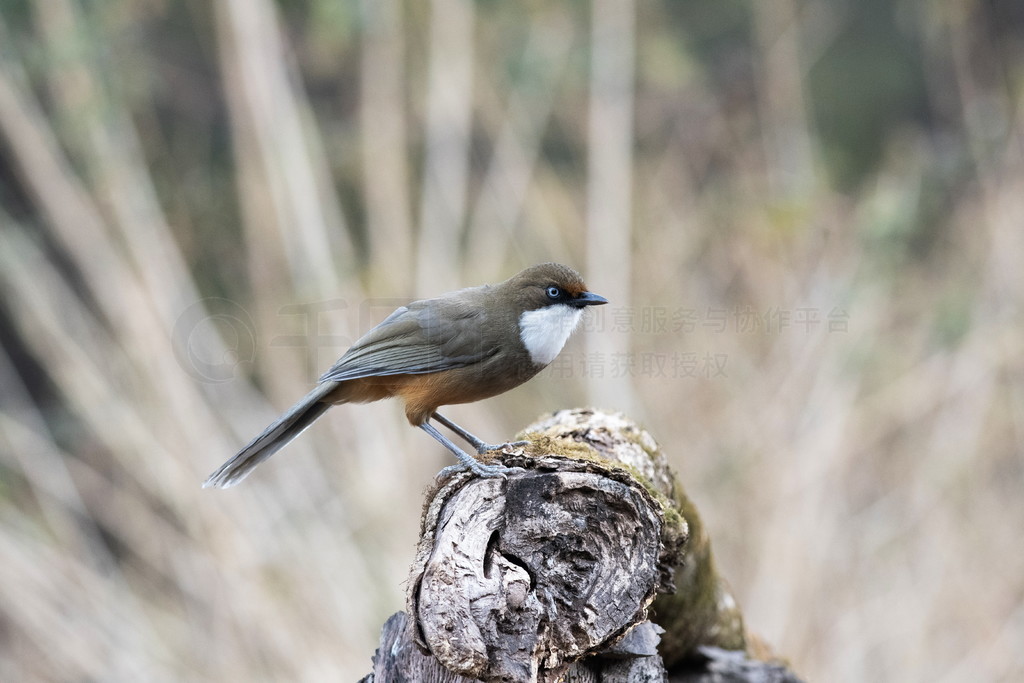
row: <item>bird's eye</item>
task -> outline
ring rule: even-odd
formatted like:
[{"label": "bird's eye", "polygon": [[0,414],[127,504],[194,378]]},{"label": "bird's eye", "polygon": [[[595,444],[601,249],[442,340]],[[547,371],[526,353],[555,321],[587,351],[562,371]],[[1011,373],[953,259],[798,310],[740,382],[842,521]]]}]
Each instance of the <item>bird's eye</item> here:
[{"label": "bird's eye", "polygon": [[547,296],[551,299],[554,300],[558,299],[561,295],[561,291],[558,287],[554,286],[549,286],[546,291]]}]

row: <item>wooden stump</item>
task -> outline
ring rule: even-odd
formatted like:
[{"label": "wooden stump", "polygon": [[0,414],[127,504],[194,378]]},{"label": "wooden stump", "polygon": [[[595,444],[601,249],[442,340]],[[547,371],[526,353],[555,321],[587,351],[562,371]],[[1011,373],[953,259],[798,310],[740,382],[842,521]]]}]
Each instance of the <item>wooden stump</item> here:
[{"label": "wooden stump", "polygon": [[[523,433],[532,443],[498,455],[506,466],[522,468],[505,478],[482,479],[466,473],[445,474],[426,498],[419,545],[408,583],[407,614],[395,614],[385,625],[369,682],[564,681],[571,683],[669,681],[667,670],[687,662],[715,662],[706,652],[737,651],[743,662],[746,639],[738,607],[714,568],[710,544],[697,516],[652,437],[624,417],[590,410],[561,411],[531,426]],[[659,592],[654,622],[648,621],[648,609]],[[755,677],[748,680],[797,680]]]},{"label": "wooden stump", "polygon": [[605,465],[547,454],[526,459],[505,458],[506,462],[526,467],[507,478],[482,479],[461,473],[444,482],[428,508],[409,594],[409,613],[416,616],[419,642],[453,672],[488,680],[555,680],[572,662],[613,642],[643,619],[659,585],[659,560],[663,552],[661,508],[645,488],[623,473]]}]

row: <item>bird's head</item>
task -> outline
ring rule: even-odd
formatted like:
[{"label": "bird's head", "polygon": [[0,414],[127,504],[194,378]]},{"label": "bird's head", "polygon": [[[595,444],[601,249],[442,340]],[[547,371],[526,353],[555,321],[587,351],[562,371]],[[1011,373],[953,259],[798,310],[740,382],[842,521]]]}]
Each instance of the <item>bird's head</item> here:
[{"label": "bird's head", "polygon": [[578,273],[571,268],[557,263],[546,263],[527,268],[500,285],[506,298],[518,313],[519,336],[534,363],[545,366],[556,357],[577,325],[585,307],[607,303],[606,299],[589,291]]}]

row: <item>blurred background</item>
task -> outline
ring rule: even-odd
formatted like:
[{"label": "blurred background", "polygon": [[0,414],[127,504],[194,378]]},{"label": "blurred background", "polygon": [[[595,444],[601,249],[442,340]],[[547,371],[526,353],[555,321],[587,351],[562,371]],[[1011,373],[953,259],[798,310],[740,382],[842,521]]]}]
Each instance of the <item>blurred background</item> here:
[{"label": "blurred background", "polygon": [[351,342],[403,301],[507,277],[527,265],[552,259],[575,266],[611,304],[593,312],[557,362],[526,386],[491,400],[445,412],[489,441],[505,440],[545,411],[588,404],[628,413],[659,439],[706,518],[719,559],[754,629],[811,681],[1007,681],[1024,679],[1024,268],[1024,5],[1017,0],[905,2],[838,0],[528,2],[269,0],[0,0],[0,679],[13,681],[354,680],[368,672],[382,620],[402,607],[423,490],[450,458],[391,402],[337,409],[242,484],[227,491],[199,489],[205,476],[299,397]]}]

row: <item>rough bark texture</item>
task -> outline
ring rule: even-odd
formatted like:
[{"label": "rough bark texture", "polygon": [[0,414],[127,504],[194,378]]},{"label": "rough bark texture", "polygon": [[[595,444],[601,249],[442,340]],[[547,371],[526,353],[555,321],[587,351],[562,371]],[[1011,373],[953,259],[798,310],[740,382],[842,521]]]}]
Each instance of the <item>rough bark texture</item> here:
[{"label": "rough bark texture", "polygon": [[711,646],[699,646],[685,664],[677,667],[669,676],[668,683],[801,683],[801,680],[780,661],[755,659],[742,650],[727,650]]},{"label": "rough bark texture", "polygon": [[665,456],[651,435],[620,414],[580,409],[560,411],[525,430],[530,436],[586,444],[598,452],[601,457],[625,466],[660,498],[666,509],[686,520],[690,532],[683,562],[678,556],[666,559],[662,566],[666,584],[675,590],[664,590],[652,607],[652,620],[665,630],[659,650],[666,666],[670,668],[685,659],[700,645],[719,647],[728,650],[744,650],[746,642],[742,616],[727,584],[716,570],[710,542],[697,511],[676,479]]},{"label": "rough bark texture", "polygon": [[[419,642],[450,669],[463,675],[491,680],[555,680],[572,662],[613,642],[632,626],[644,620],[661,580],[660,562],[667,549],[662,537],[662,508],[648,490],[623,471],[607,463],[556,455],[547,447],[526,457],[517,453],[502,460],[525,469],[506,478],[481,479],[462,473],[449,477],[434,494],[426,512],[408,599],[409,614],[415,615]],[[677,554],[685,534],[674,535],[671,545]]]},{"label": "rough bark texture", "polygon": [[567,681],[572,683],[646,681],[796,681],[780,665],[747,659],[745,652],[747,642],[739,609],[715,568],[706,533],[653,438],[624,417],[590,410],[559,411],[523,431],[532,443],[523,448],[511,448],[498,456],[505,465],[523,468],[504,479],[480,479],[465,473],[445,474],[427,498],[417,554],[410,576],[406,614],[396,614],[385,624],[369,682],[412,681]]}]

